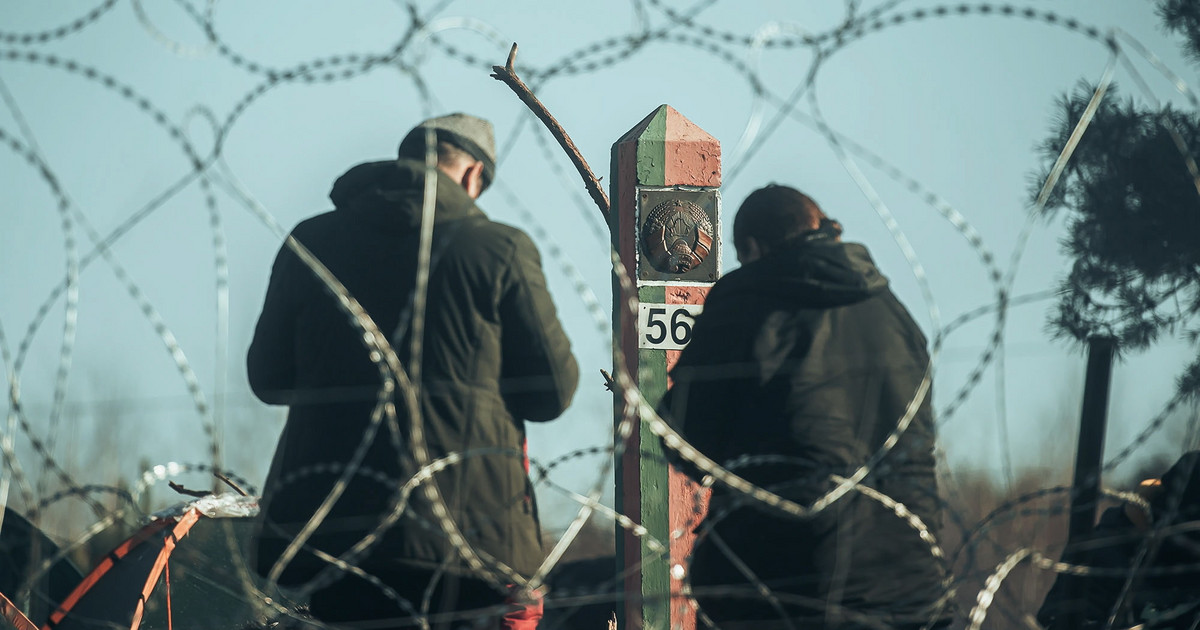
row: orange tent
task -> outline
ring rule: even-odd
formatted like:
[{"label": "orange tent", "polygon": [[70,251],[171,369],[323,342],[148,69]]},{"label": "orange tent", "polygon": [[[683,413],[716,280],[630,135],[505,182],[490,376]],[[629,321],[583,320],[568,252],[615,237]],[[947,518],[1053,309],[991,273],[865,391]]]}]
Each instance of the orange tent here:
[{"label": "orange tent", "polygon": [[[70,630],[127,628],[131,630],[162,628],[174,630],[247,627],[253,625],[256,617],[256,580],[240,564],[252,519],[241,517],[206,518],[195,504],[189,504],[169,515],[156,518],[103,557],[97,564],[49,614],[40,630]],[[0,594],[0,627],[5,623],[14,630],[36,630],[38,626]]]}]

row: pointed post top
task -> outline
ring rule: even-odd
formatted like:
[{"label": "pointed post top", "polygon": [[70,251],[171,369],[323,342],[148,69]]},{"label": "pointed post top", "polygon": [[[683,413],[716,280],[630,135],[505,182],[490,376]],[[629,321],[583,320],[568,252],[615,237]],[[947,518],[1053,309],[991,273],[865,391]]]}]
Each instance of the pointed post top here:
[{"label": "pointed post top", "polygon": [[718,187],[721,182],[720,142],[669,105],[664,104],[658,107],[617,141],[616,145],[637,143],[637,184],[644,186],[687,186]]}]

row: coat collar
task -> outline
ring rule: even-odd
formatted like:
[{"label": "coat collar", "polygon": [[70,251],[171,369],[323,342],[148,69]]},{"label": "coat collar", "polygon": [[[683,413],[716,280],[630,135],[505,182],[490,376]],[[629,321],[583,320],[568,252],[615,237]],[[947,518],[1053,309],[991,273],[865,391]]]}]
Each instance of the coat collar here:
[{"label": "coat collar", "polygon": [[[335,181],[330,197],[338,211],[354,214],[375,225],[388,230],[410,231],[419,227],[422,214],[426,171],[423,163],[413,160],[402,159],[362,163],[353,167]],[[436,183],[435,224],[475,216],[485,216],[462,187],[435,168]]]},{"label": "coat collar", "polygon": [[726,274],[718,283],[722,293],[743,293],[771,295],[783,300],[794,300],[810,307],[825,308],[846,305],[864,300],[885,290],[888,285],[887,279],[879,272],[865,247],[856,243],[822,241],[811,243],[797,243]]}]

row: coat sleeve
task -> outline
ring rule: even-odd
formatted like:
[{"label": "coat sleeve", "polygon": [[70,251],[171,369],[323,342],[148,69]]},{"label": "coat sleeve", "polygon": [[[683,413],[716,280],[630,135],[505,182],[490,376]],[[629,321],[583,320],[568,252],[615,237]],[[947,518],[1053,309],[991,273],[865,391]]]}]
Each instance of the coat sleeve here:
[{"label": "coat sleeve", "polygon": [[[1126,577],[1103,574],[1098,576],[1081,576],[1060,572],[1037,613],[1037,621],[1049,630],[1070,630],[1069,623],[1072,619],[1085,624],[1081,627],[1102,627],[1126,585]],[[1106,509],[1095,528],[1090,543],[1074,557],[1064,554],[1063,561],[1094,568],[1130,570],[1144,535],[1140,534],[1125,514],[1122,505]],[[1074,591],[1075,600],[1067,598]],[[1118,628],[1122,620],[1118,619]]]},{"label": "coat sleeve", "polygon": [[539,253],[531,239],[518,231],[514,237],[514,247],[505,284],[500,297],[499,309],[502,340],[502,394],[511,413],[517,418],[532,421],[549,421],[561,415],[569,405],[577,386],[579,377],[578,366],[570,348],[570,343],[560,323],[543,274]]},{"label": "coat sleeve", "polygon": [[295,287],[297,279],[296,275],[307,271],[303,264],[285,243],[276,256],[263,306],[247,356],[247,371],[250,387],[258,398],[267,404],[289,404],[295,387],[295,330],[300,300]]}]

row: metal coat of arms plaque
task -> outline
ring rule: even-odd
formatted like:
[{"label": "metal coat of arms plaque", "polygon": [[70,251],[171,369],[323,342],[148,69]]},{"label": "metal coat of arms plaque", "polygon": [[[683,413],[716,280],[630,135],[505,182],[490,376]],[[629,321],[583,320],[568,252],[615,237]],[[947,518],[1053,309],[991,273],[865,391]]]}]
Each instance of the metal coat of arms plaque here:
[{"label": "metal coat of arms plaque", "polygon": [[716,190],[639,190],[639,280],[688,281],[713,281],[717,278],[718,267],[715,253],[718,228],[716,217],[718,198]]}]

